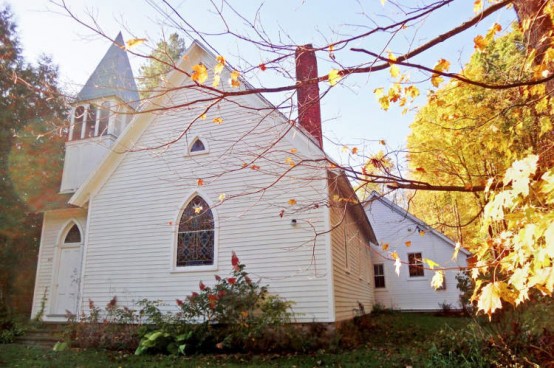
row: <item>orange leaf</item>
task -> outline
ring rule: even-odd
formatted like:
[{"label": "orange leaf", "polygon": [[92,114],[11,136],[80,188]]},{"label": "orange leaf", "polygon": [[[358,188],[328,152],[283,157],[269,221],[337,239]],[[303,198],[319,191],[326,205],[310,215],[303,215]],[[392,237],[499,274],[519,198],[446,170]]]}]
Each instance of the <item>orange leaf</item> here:
[{"label": "orange leaf", "polygon": [[208,76],[207,68],[201,63],[197,64],[192,67],[193,71],[191,75],[192,80],[200,84],[202,84],[207,80]]},{"label": "orange leaf", "polygon": [[298,203],[297,202],[295,199],[289,199],[288,202],[288,204],[292,206]]},{"label": "orange leaf", "polygon": [[427,171],[422,167],[417,167],[415,170],[418,172],[424,173]]},{"label": "orange leaf", "polygon": [[203,186],[204,184],[204,182],[202,178],[198,178],[200,179],[197,179],[197,186]]},{"label": "orange leaf", "polygon": [[406,241],[405,244],[406,247],[410,247],[412,244],[412,242],[410,241]]},{"label": "orange leaf", "polygon": [[383,251],[387,251],[389,248],[389,243],[383,243],[381,247]]},{"label": "orange leaf", "polygon": [[220,117],[216,117],[218,118],[215,118],[211,121],[214,121],[212,122],[218,125],[222,124],[223,123],[223,119]]},{"label": "orange leaf", "polygon": [[357,147],[353,147],[351,151],[352,153],[352,154],[356,155],[358,153],[358,149]]},{"label": "orange leaf", "polygon": [[256,165],[251,165],[251,167],[249,167],[253,170],[257,170],[256,171],[260,169],[260,166]]},{"label": "orange leaf", "polygon": [[230,82],[231,86],[235,88],[240,86],[240,82],[238,79],[241,73],[235,70],[232,72],[231,73],[231,77]]},{"label": "orange leaf", "polygon": [[291,148],[293,149],[290,149],[290,152],[294,154],[298,152],[299,151],[295,148]]},{"label": "orange leaf", "polygon": [[481,35],[479,35],[474,38],[474,48],[480,51],[482,51],[487,47],[488,43],[488,41]]}]

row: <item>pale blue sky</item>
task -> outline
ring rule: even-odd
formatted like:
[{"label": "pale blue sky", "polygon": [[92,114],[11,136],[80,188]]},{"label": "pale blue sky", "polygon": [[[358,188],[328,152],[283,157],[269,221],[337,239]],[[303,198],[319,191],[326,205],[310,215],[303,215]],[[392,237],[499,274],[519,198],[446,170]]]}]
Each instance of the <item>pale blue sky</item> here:
[{"label": "pale blue sky", "polygon": [[[77,93],[109,46],[108,42],[68,17],[62,10],[46,0],[8,0],[19,28],[19,34],[27,59],[33,61],[42,53],[50,55],[59,66],[64,85],[69,92]],[[290,44],[312,43],[317,47],[338,40],[343,35],[360,33],[375,25],[374,21],[381,25],[388,24],[390,18],[399,17],[397,10],[390,2],[382,6],[380,0],[355,1],[351,0],[334,1],[330,0],[269,0],[261,8],[259,20],[272,40]],[[402,115],[399,108],[393,108],[387,112],[380,110],[373,92],[375,88],[389,86],[388,72],[382,71],[374,74],[352,77],[332,89],[322,102],[323,128],[326,137],[341,144],[363,146],[362,140],[376,141],[384,139],[392,149],[403,148],[413,114]],[[68,5],[76,14],[85,19],[92,13],[105,33],[113,37],[122,29],[125,38],[146,36],[152,45],[160,38],[163,30],[168,34],[173,31],[172,24],[144,0],[67,0]],[[385,45],[386,39],[382,37],[353,42],[349,47],[362,47],[378,53],[386,48],[401,53],[473,17],[473,0],[458,0],[446,9],[411,28],[405,29],[390,45]],[[447,58],[457,71],[473,51],[473,38],[496,22],[506,26],[514,17],[513,11],[507,10],[485,19],[482,25],[450,40],[415,60],[432,67],[435,61],[442,57]],[[252,46],[231,37],[209,36],[209,43],[232,64],[240,67],[246,65],[241,59],[255,65],[264,61],[267,56]],[[186,20],[202,31],[215,32],[221,30],[221,24],[213,12],[209,11],[210,1],[198,0],[179,0],[172,3]],[[250,82],[257,87],[261,83],[268,86],[287,83],[267,71],[249,76]],[[248,18],[252,19],[261,2],[232,0],[231,4]],[[336,52],[337,59],[346,66],[364,58],[350,51]],[[227,17],[237,32],[244,34],[251,31],[235,18]],[[320,54],[319,73],[324,75],[332,66],[326,61],[327,55]],[[336,158],[338,150],[328,140],[324,147]],[[412,80],[422,80],[421,73],[411,71]],[[142,63],[141,59],[130,58],[135,69]],[[405,5],[424,2],[420,0],[405,0]],[[424,95],[429,83],[419,85]],[[372,151],[379,149],[378,144],[370,143]],[[143,45],[140,50],[147,52],[149,45]],[[276,101],[277,96],[268,96],[269,100]]]}]

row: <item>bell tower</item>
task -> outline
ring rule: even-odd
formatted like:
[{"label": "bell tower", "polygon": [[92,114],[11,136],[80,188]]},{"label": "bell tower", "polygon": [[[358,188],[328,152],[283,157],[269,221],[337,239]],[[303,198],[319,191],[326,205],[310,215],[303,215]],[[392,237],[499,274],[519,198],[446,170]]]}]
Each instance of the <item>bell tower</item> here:
[{"label": "bell tower", "polygon": [[124,41],[120,32],[112,44],[71,105],[69,134],[65,147],[65,155],[64,168],[60,192],[65,193],[75,192],[97,166],[110,150],[118,136],[122,133],[130,121],[139,103],[139,96],[128,57],[124,49]]}]

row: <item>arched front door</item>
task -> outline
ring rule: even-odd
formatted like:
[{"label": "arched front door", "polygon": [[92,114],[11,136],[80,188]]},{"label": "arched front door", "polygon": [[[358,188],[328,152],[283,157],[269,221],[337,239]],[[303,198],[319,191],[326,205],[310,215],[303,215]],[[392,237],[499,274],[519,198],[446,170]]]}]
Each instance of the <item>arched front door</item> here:
[{"label": "arched front door", "polygon": [[77,302],[80,282],[81,266],[81,253],[83,241],[83,237],[79,228],[74,222],[68,229],[59,246],[57,269],[55,279],[54,290],[55,288],[52,312],[56,315],[64,315],[68,312],[75,314],[77,310]]}]

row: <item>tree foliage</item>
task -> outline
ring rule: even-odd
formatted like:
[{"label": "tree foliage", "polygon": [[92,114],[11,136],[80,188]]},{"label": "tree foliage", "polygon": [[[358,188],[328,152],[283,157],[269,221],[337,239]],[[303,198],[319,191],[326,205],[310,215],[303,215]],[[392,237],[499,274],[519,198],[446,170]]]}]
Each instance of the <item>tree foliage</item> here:
[{"label": "tree foliage", "polygon": [[157,87],[162,85],[168,72],[174,68],[176,63],[185,51],[185,41],[176,33],[172,33],[167,40],[163,39],[157,43],[155,48],[150,55],[146,63],[140,67],[138,80],[141,98],[145,98],[155,92]]},{"label": "tree foliage", "polygon": [[[61,94],[57,87],[57,70],[47,58],[42,58],[36,66],[26,63],[23,59],[16,28],[9,8],[4,7],[0,9],[0,96],[0,209],[0,267],[3,271],[0,276],[0,285],[5,304],[24,310],[29,308],[33,282],[37,242],[40,231],[40,217],[32,213],[26,201],[30,195],[36,198],[42,195],[46,183],[52,183],[47,178],[51,176],[48,163],[54,162],[54,167],[60,167],[54,156],[44,156],[42,150],[28,150],[28,145],[40,145],[41,140],[31,143],[36,137],[29,138],[29,130],[39,130],[44,137],[52,135],[50,129],[58,129],[63,112]],[[39,168],[30,162],[44,160],[45,165]],[[26,186],[22,193],[20,185]]]}]

